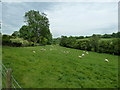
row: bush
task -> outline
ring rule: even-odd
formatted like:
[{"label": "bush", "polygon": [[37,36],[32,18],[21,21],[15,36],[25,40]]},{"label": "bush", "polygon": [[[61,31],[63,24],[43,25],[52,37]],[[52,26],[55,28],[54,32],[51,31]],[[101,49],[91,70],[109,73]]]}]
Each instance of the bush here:
[{"label": "bush", "polygon": [[118,38],[111,40],[102,40],[99,42],[99,46],[98,51],[101,53],[106,53],[115,54],[119,54],[120,51],[119,46],[120,42],[119,44],[120,39],[116,39]]},{"label": "bush", "polygon": [[30,44],[28,41],[21,38],[17,38],[13,39],[14,38],[10,39],[14,46],[16,45],[17,46],[29,46]]},{"label": "bush", "polygon": [[78,49],[91,51],[92,48],[89,40],[79,40],[81,41],[77,41],[76,49],[77,48]]},{"label": "bush", "polygon": [[11,43],[10,38],[12,38],[8,35],[3,35],[2,38],[2,45],[10,45]]}]

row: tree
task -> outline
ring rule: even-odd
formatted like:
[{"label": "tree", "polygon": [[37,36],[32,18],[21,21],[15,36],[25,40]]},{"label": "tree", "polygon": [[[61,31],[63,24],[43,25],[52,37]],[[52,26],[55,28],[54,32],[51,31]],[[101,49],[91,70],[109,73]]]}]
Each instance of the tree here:
[{"label": "tree", "polygon": [[68,38],[67,36],[61,36],[61,38],[60,45],[66,47],[67,46],[67,42]]},{"label": "tree", "polygon": [[94,33],[90,39],[91,45],[95,52],[99,51],[98,50],[98,45],[100,38],[96,35]]},{"label": "tree", "polygon": [[19,33],[20,31],[20,38],[23,38],[29,41],[33,40],[31,39],[32,37],[31,36],[33,35],[28,26],[24,25],[20,28]]},{"label": "tree", "polygon": [[19,37],[20,34],[19,31],[14,31],[14,34],[13,32],[12,36]]},{"label": "tree", "polygon": [[46,14],[44,13],[39,13],[39,11],[29,10],[31,11],[26,12],[25,15],[25,21],[27,25],[22,26],[20,30],[20,37],[24,37],[23,38],[28,40],[33,41],[36,43],[41,43],[45,42],[47,44],[51,44],[52,40],[52,34],[50,32],[49,25],[49,21]]}]

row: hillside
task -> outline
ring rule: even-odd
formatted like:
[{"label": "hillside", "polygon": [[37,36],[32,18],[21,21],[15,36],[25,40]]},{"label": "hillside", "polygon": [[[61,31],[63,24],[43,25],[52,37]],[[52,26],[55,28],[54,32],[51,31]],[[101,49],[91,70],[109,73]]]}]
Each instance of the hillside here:
[{"label": "hillside", "polygon": [[[2,57],[2,61],[4,65],[8,68],[12,68],[13,70],[13,74],[21,86],[21,87],[26,88],[113,88],[117,87],[117,83],[118,77],[117,78],[118,72],[118,56],[116,55],[105,54],[103,53],[89,52],[89,54],[88,55],[81,50],[74,49],[62,47],[55,45],[47,45],[47,46],[27,47],[11,47],[3,46]],[[83,53],[86,55],[82,58],[77,57],[82,54]],[[109,62],[105,62],[105,58],[108,58]]]}]

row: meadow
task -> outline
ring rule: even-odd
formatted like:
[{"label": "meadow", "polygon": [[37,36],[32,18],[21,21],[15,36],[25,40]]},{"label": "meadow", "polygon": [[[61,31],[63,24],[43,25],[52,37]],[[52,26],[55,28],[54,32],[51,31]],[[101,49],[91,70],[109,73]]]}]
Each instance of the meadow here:
[{"label": "meadow", "polygon": [[[74,49],[58,46],[60,45],[46,45],[46,46],[26,47],[15,47],[3,46],[2,49],[2,61],[4,65],[8,68],[12,68],[15,78],[23,88],[114,88],[118,87],[118,56],[109,54],[92,52],[89,51],[89,54],[84,53],[83,50]],[[83,52],[85,56],[81,58],[77,57],[82,54]],[[108,58],[109,62],[105,62],[105,58]],[[67,51],[68,53],[65,52]]]}]

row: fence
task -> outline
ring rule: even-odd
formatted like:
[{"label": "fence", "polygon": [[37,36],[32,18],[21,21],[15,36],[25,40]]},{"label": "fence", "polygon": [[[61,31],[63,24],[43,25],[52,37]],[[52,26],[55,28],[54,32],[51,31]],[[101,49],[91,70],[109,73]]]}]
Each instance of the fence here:
[{"label": "fence", "polygon": [[12,73],[12,69],[10,67],[8,70],[4,64],[2,64],[2,87],[5,88],[14,88],[15,89],[19,88],[23,89],[21,87],[14,77],[13,77]]}]

